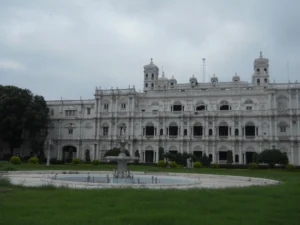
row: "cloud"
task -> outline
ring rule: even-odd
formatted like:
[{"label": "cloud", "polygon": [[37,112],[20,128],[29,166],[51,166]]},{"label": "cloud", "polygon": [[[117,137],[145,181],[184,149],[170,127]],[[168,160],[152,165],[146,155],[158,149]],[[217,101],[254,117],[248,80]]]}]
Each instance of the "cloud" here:
[{"label": "cloud", "polygon": [[22,64],[16,61],[10,60],[1,60],[0,58],[0,69],[8,69],[17,70],[22,69],[25,67]]},{"label": "cloud", "polygon": [[211,74],[216,74],[220,81],[229,81],[236,71],[244,81],[251,81],[254,59],[259,56],[259,51],[263,51],[264,55],[270,59],[271,80],[278,82],[286,82],[287,62],[289,62],[290,77],[292,81],[297,79],[297,73],[300,69],[300,46],[297,42],[300,38],[300,14],[296,11],[300,6],[298,0],[290,0],[288,5],[284,0],[275,1],[267,0],[263,1],[217,0],[208,1],[192,0],[187,1],[177,0],[132,0],[124,1],[118,0],[88,1],[70,0],[42,0],[12,0],[10,1],[0,1],[0,57],[1,63],[0,76],[3,84],[12,84],[31,89],[35,93],[43,95],[48,99],[73,98],[93,98],[95,85],[103,88],[135,86],[142,90],[143,78],[143,66],[149,62],[152,56],[160,71],[163,65],[166,77],[174,76],[181,83],[186,83],[193,74],[202,82],[202,58],[206,57],[206,82]]}]

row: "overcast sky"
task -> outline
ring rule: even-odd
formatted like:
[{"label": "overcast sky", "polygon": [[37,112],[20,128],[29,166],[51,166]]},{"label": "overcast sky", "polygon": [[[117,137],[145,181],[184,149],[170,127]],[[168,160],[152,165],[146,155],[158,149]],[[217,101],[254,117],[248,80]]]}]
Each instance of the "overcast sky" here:
[{"label": "overcast sky", "polygon": [[292,83],[299,78],[297,73],[300,69],[300,0],[205,0],[99,0],[0,0],[0,84],[17,86],[30,89],[34,94],[43,95],[47,100],[66,99],[93,98],[95,87],[109,88],[113,87],[126,88],[135,84],[136,90],[142,90],[143,74],[143,66],[149,63],[151,56],[159,69],[163,67],[167,77],[174,76],[179,83],[187,83],[193,74],[202,82],[202,58],[206,57],[206,80],[215,73],[221,82],[231,80],[236,71],[242,80],[250,81],[253,70],[253,60],[259,56],[261,50],[264,56],[270,59],[270,72],[272,82],[288,82],[288,74]]}]

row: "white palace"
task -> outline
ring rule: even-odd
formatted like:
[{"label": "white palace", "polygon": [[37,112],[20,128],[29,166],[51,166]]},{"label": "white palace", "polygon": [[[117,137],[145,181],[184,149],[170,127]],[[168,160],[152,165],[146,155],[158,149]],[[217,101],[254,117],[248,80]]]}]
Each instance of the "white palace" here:
[{"label": "white palace", "polygon": [[226,155],[228,150],[232,150],[234,157],[234,163],[244,164],[251,162],[253,152],[260,152],[265,149],[276,148],[287,153],[290,163],[300,166],[300,122],[299,97],[300,83],[290,83],[282,84],[270,83],[269,60],[260,54],[260,57],[254,60],[252,82],[250,83],[240,80],[239,75],[234,75],[231,81],[220,82],[217,76],[211,77],[210,82],[200,84],[195,77],[191,77],[188,83],[178,84],[175,78],[166,78],[163,73],[159,75],[159,69],[151,60],[150,64],[144,66],[144,92],[137,92],[135,88],[102,90],[96,87],[94,98],[89,100],[59,100],[47,102],[50,111],[52,124],[49,129],[52,138],[51,157],[64,160],[71,151],[74,157],[85,159],[85,152],[89,149],[92,159],[103,159],[105,152],[119,145],[121,128],[125,130],[127,148],[132,156],[138,150],[141,162],[158,162],[158,147],[163,147],[165,152],[182,152],[192,153],[198,156],[204,153],[217,163],[226,163]]}]

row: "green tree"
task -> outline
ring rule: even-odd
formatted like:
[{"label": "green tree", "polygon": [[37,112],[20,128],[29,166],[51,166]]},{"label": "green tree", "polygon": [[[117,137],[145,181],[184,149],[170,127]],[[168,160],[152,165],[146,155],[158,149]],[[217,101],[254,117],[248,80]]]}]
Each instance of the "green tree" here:
[{"label": "green tree", "polygon": [[233,162],[233,154],[231,150],[228,150],[227,153],[227,164],[232,164]]},{"label": "green tree", "polygon": [[[114,148],[106,152],[104,156],[106,157],[107,156],[118,156],[119,155],[121,151],[120,152],[120,148]],[[128,150],[125,150],[125,152],[126,156],[130,156],[130,152],[129,154]]]},{"label": "green tree", "polygon": [[139,163],[140,158],[140,154],[138,150],[136,150],[135,153],[135,157],[139,158],[135,160],[136,165],[138,163]]},{"label": "green tree", "polygon": [[34,140],[43,130],[47,135],[47,129],[49,121],[49,110],[43,97],[42,96],[34,95],[27,89],[23,89],[13,86],[4,86],[0,85],[0,136],[1,140],[8,143],[10,150],[10,155],[13,155],[14,148],[19,148],[24,140]]},{"label": "green tree", "polygon": [[276,163],[277,164],[281,164],[286,165],[288,164],[288,158],[286,154],[281,152],[280,150],[276,149],[267,149],[263,151],[259,154],[259,162],[266,163],[271,167],[274,167]]},{"label": "green tree", "polygon": [[206,167],[210,167],[211,163],[211,161],[209,157],[204,153],[204,154],[200,159],[200,163],[204,166]]},{"label": "green tree", "polygon": [[257,164],[259,161],[259,154],[256,152],[254,152],[252,156],[252,162]]},{"label": "green tree", "polygon": [[164,148],[163,147],[159,147],[159,160],[164,160]]}]

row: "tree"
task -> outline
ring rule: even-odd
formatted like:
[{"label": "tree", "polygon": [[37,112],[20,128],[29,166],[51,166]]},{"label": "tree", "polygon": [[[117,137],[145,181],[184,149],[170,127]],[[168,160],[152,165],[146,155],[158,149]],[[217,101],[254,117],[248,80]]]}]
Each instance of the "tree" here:
[{"label": "tree", "polygon": [[135,153],[135,157],[139,158],[135,160],[136,165],[139,161],[140,159],[140,154],[138,150],[136,150]]},{"label": "tree", "polygon": [[90,150],[88,149],[86,150],[85,151],[85,160],[87,163],[91,162],[90,154]]},{"label": "tree", "polygon": [[211,161],[209,157],[204,153],[204,154],[200,159],[200,163],[204,166],[206,167],[210,167],[211,163]]},{"label": "tree", "polygon": [[159,160],[164,160],[164,148],[163,147],[159,147]]},{"label": "tree", "polygon": [[271,167],[274,167],[276,163],[277,164],[281,164],[285,165],[288,164],[288,158],[286,154],[281,152],[280,150],[276,149],[267,149],[263,151],[259,154],[259,162],[266,163]]},{"label": "tree", "polygon": [[259,161],[259,154],[257,152],[253,152],[252,159],[253,164],[254,163],[258,163]]},{"label": "tree", "polygon": [[30,141],[35,139],[39,136],[41,132],[47,135],[47,129],[49,121],[49,110],[47,106],[46,102],[42,96],[34,95],[27,89],[23,89],[13,86],[4,86],[0,85],[0,138],[3,142],[7,142],[9,146],[10,150],[10,154],[12,157],[14,148],[19,148],[24,140],[22,137],[26,136],[26,140]]},{"label": "tree", "polygon": [[233,154],[231,150],[228,150],[227,153],[227,164],[232,164],[233,162]]}]

